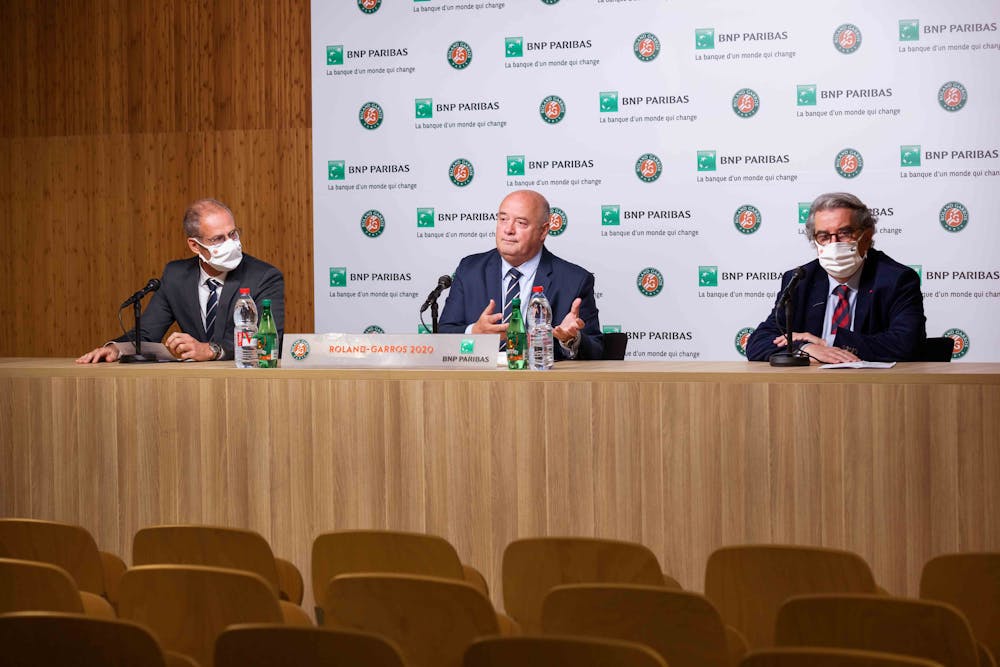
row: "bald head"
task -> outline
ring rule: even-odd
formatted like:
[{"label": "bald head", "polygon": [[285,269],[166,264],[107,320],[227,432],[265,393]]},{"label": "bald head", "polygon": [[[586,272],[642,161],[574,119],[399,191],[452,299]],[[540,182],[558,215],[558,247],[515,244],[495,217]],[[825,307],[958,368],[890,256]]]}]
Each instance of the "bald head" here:
[{"label": "bald head", "polygon": [[504,198],[500,205],[497,218],[496,235],[497,248],[503,258],[514,267],[519,266],[533,257],[541,250],[549,230],[550,207],[546,199],[540,193],[529,190],[520,190],[511,193]]}]

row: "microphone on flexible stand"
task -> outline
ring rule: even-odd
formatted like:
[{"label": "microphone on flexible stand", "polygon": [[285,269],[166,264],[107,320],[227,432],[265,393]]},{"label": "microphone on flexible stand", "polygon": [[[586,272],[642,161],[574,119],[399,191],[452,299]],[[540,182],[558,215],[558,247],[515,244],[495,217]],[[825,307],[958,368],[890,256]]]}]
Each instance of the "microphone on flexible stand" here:
[{"label": "microphone on flexible stand", "polygon": [[141,354],[141,336],[140,332],[141,322],[141,301],[146,294],[160,289],[161,283],[159,279],[151,278],[145,286],[123,302],[119,310],[132,304],[134,308],[134,318],[133,341],[135,354],[123,355],[119,358],[119,363],[148,363],[157,361],[155,355]]},{"label": "microphone on flexible stand", "polygon": [[420,309],[421,316],[429,307],[431,311],[432,324],[431,333],[438,333],[438,305],[437,300],[442,292],[451,286],[452,280],[451,275],[443,275],[439,277],[437,285],[430,293]]},{"label": "microphone on flexible stand", "polygon": [[785,326],[783,331],[786,341],[785,349],[774,353],[769,358],[770,366],[791,367],[809,366],[810,362],[809,356],[792,350],[792,334],[793,298],[796,287],[805,274],[805,268],[799,266],[776,303],[776,309],[785,307]]}]

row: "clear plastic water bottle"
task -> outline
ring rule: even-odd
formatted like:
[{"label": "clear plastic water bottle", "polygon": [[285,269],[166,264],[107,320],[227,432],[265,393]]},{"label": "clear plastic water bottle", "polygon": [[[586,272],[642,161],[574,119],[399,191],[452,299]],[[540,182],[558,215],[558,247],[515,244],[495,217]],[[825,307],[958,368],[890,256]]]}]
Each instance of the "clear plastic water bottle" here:
[{"label": "clear plastic water bottle", "polygon": [[534,286],[528,308],[527,322],[528,330],[528,367],[532,370],[550,370],[554,365],[553,344],[552,309],[546,297],[542,286]]},{"label": "clear plastic water bottle", "polygon": [[239,296],[234,309],[234,352],[235,364],[237,368],[252,368],[257,366],[257,342],[254,337],[258,328],[258,313],[256,305],[250,294],[249,288],[240,288]]}]

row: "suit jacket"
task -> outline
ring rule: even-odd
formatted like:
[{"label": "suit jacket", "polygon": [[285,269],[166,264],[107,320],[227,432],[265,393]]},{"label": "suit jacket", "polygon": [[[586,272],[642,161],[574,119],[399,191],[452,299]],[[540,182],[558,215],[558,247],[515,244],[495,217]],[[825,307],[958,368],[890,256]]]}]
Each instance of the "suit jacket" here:
[{"label": "suit jacket", "polygon": [[[559,258],[543,247],[534,283],[543,287],[553,311],[553,326],[557,326],[569,312],[575,299],[581,297],[580,317],[585,322],[576,359],[601,359],[603,355],[603,343],[594,291],[594,275],[583,268]],[[492,298],[501,309],[503,303],[501,291],[501,258],[497,249],[465,257],[459,264],[440,319],[439,328],[440,332],[463,333],[467,326],[477,321]],[[556,360],[565,358],[561,345],[554,344],[554,356]]]},{"label": "suit jacket", "polygon": [[[141,318],[141,340],[159,342],[175,321],[182,331],[201,342],[210,342],[205,332],[199,298],[199,281],[200,275],[199,258],[194,256],[187,259],[172,261],[164,269],[159,290],[153,294]],[[281,272],[269,264],[244,253],[241,263],[227,274],[218,302],[215,328],[211,340],[221,346],[224,352],[223,359],[234,359],[234,329],[233,312],[240,287],[248,287],[259,309],[262,299],[271,299],[271,310],[280,339],[283,333],[284,321],[284,284]],[[131,340],[131,332],[116,340],[123,342]]]},{"label": "suit jacket", "polygon": [[[870,249],[863,265],[855,306],[853,330],[839,329],[833,346],[849,350],[865,361],[906,361],[916,359],[919,347],[926,338],[925,319],[919,275],[912,269],[897,262],[878,250]],[[793,301],[794,306],[792,332],[808,332],[822,337],[829,289],[828,275],[819,264],[817,259],[804,266],[805,274],[798,286]],[[747,343],[747,358],[752,361],[764,361],[780,349],[771,342],[781,334],[784,321],[784,307],[779,318],[775,317],[777,308],[773,308],[768,318],[757,327]],[[791,269],[783,275],[779,297],[795,272]]]}]

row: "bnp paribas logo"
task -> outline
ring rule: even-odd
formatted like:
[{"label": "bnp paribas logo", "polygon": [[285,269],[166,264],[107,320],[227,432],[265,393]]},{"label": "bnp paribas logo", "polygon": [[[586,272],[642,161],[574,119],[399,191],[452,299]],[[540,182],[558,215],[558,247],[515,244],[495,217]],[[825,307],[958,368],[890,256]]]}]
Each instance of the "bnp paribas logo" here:
[{"label": "bnp paribas logo", "polygon": [[373,14],[379,10],[382,4],[382,0],[357,0],[357,5],[360,11],[366,14]]},{"label": "bnp paribas logo", "polygon": [[695,46],[696,50],[700,50],[715,49],[715,28],[700,28],[695,30]]},{"label": "bnp paribas logo", "polygon": [[369,101],[362,105],[359,111],[359,121],[364,128],[368,130],[374,130],[382,125],[384,118],[384,113],[382,107],[376,102]]},{"label": "bnp paribas logo", "polygon": [[718,287],[718,266],[698,266],[698,283],[699,287]]},{"label": "bnp paribas logo", "polygon": [[733,96],[731,105],[735,114],[742,118],[749,118],[755,115],[758,111],[760,107],[760,100],[758,95],[754,90],[747,88],[740,88]]},{"label": "bnp paribas logo", "polygon": [[421,323],[422,324],[418,324],[417,329],[417,333],[420,334],[430,334],[431,330],[425,325]]},{"label": "bnp paribas logo", "polygon": [[922,283],[922,265],[916,264],[912,264],[914,265],[907,265],[908,267],[912,269],[917,273],[918,277],[921,281]]},{"label": "bnp paribas logo", "polygon": [[844,54],[851,54],[855,52],[860,48],[862,41],[862,37],[860,29],[854,24],[846,23],[837,27],[833,35],[833,43],[836,49]]},{"label": "bnp paribas logo", "polygon": [[601,222],[602,226],[616,226],[620,225],[620,205],[616,204],[612,205],[602,205],[601,210]]},{"label": "bnp paribas logo", "polygon": [[642,181],[648,183],[656,181],[660,176],[662,172],[662,162],[655,154],[649,153],[643,153],[637,160],[634,167],[637,177]]},{"label": "bnp paribas logo", "polygon": [[549,236],[560,236],[566,231],[568,224],[568,216],[564,210],[558,207],[551,207],[549,219]]},{"label": "bnp paribas logo", "polygon": [[473,181],[474,173],[474,168],[471,162],[464,158],[457,158],[449,165],[449,177],[452,183],[459,187],[464,187],[468,185]]},{"label": "bnp paribas logo", "polygon": [[846,148],[837,153],[835,160],[835,171],[842,177],[850,179],[857,177],[862,172],[864,164],[862,155],[856,150],[852,148]]},{"label": "bnp paribas logo", "polygon": [[636,282],[637,288],[642,295],[648,297],[653,297],[657,295],[663,290],[664,280],[662,273],[654,267],[646,267],[638,274]]},{"label": "bnp paribas logo", "polygon": [[415,98],[414,102],[415,106],[415,118],[420,119],[428,119],[433,117],[433,98]]},{"label": "bnp paribas logo", "polygon": [[460,70],[464,69],[470,65],[472,61],[472,50],[469,44],[463,41],[456,41],[449,45],[447,59],[453,69]]},{"label": "bnp paribas logo", "polygon": [[717,157],[717,152],[714,150],[699,150],[697,153],[697,172],[716,171]]},{"label": "bnp paribas logo", "polygon": [[543,121],[549,124],[554,124],[558,123],[565,117],[566,111],[566,105],[563,99],[556,95],[548,95],[543,99],[539,105],[539,114]]},{"label": "bnp paribas logo", "polygon": [[619,98],[618,91],[601,91],[599,94],[599,109],[600,113],[611,113],[618,112],[619,108]]},{"label": "bnp paribas logo", "polygon": [[602,327],[602,334],[617,333],[622,333],[622,325],[618,324],[603,324]]},{"label": "bnp paribas logo", "polygon": [[733,222],[736,229],[743,234],[752,234],[758,231],[762,223],[762,216],[760,210],[755,206],[750,204],[746,204],[739,207],[735,212],[733,218]]},{"label": "bnp paribas logo", "polygon": [[741,356],[746,357],[746,347],[749,339],[756,328],[750,327],[745,327],[738,331],[734,339],[734,345],[736,350]]},{"label": "bnp paribas logo", "polygon": [[361,216],[361,229],[364,234],[371,238],[375,238],[381,235],[385,229],[385,219],[383,214],[377,210],[368,210]]},{"label": "bnp paribas logo", "polygon": [[329,287],[346,287],[347,283],[347,267],[329,267]]},{"label": "bnp paribas logo", "polygon": [[525,175],[525,155],[506,155],[507,171],[507,176],[521,176]]},{"label": "bnp paribas logo", "polygon": [[900,145],[900,167],[916,167],[921,166],[921,145]]},{"label": "bnp paribas logo", "polygon": [[648,62],[654,60],[658,55],[660,51],[660,42],[656,35],[648,32],[644,32],[637,36],[633,44],[633,50],[636,57],[643,62]]},{"label": "bnp paribas logo", "polygon": [[344,61],[344,49],[343,45],[328,45],[326,48],[326,66],[333,66],[342,65]]},{"label": "bnp paribas logo", "polygon": [[418,207],[416,210],[416,223],[418,228],[433,228],[435,225],[435,209],[430,207]]},{"label": "bnp paribas logo", "polygon": [[956,328],[951,328],[944,332],[944,336],[952,338],[954,342],[952,356],[953,359],[958,359],[963,357],[968,353],[970,346],[970,340],[968,335],[963,330]]},{"label": "bnp paribas logo", "polygon": [[328,163],[328,180],[345,180],[345,160],[330,160]]},{"label": "bnp paribas logo", "polygon": [[470,338],[464,338],[460,341],[460,345],[459,354],[474,354],[475,350],[475,340]]},{"label": "bnp paribas logo", "polygon": [[797,106],[815,106],[817,102],[817,84],[801,84],[797,86],[796,103],[797,101]]},{"label": "bnp paribas logo", "polygon": [[944,204],[939,214],[939,221],[942,227],[947,231],[956,233],[961,231],[969,224],[969,211],[962,203],[955,201]]},{"label": "bnp paribas logo", "polygon": [[960,83],[956,81],[948,81],[941,86],[938,93],[938,103],[945,111],[954,112],[961,110],[966,104],[968,99],[968,93],[965,87]]},{"label": "bnp paribas logo", "polygon": [[505,58],[518,58],[523,57],[523,36],[517,36],[515,37],[505,37]]},{"label": "bnp paribas logo", "polygon": [[373,325],[366,326],[362,333],[365,334],[384,334],[385,332],[384,328],[378,325]]},{"label": "bnp paribas logo", "polygon": [[806,224],[808,220],[811,209],[811,202],[798,202],[798,224]]},{"label": "bnp paribas logo", "polygon": [[898,22],[898,37],[899,41],[919,41],[920,33],[919,20],[913,19],[900,19]]}]

